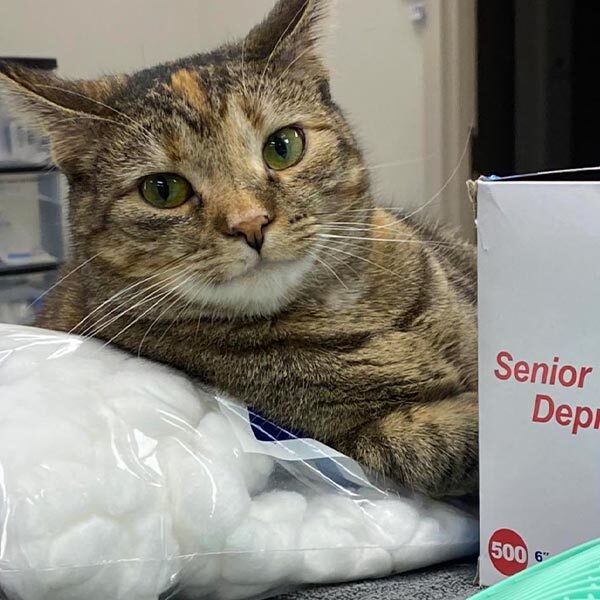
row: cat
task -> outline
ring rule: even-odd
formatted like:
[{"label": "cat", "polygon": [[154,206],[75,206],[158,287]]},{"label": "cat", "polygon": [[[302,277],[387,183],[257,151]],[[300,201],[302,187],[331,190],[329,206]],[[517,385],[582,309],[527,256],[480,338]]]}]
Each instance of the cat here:
[{"label": "cat", "polygon": [[69,180],[72,253],[36,324],[41,327],[94,336],[132,352],[173,366],[250,405],[278,424],[318,439],[357,459],[366,467],[416,491],[438,497],[473,494],[478,488],[478,437],[476,315],[476,259],[474,247],[441,230],[376,207],[366,164],[346,118],[331,96],[328,74],[318,44],[328,0],[280,0],[266,18],[239,42],[228,43],[215,50],[134,73],[86,81],[72,81],[5,63],[0,68],[1,87],[23,117],[50,137],[53,159]]}]

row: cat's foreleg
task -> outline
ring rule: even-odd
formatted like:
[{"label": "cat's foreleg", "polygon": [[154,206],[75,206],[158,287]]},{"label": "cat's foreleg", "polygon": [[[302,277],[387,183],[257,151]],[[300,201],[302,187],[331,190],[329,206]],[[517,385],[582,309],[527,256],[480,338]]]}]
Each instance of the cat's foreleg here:
[{"label": "cat's foreleg", "polygon": [[476,492],[478,487],[478,414],[477,397],[473,391],[449,398],[401,407],[347,434],[337,443],[337,447],[371,469],[386,476],[412,489],[435,497],[468,495]]}]

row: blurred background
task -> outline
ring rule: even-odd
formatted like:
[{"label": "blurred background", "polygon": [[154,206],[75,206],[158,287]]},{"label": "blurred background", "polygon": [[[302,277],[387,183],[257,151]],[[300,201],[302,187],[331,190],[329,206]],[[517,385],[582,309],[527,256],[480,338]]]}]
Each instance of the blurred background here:
[{"label": "blurred background", "polygon": [[[483,174],[501,175],[599,164],[596,140],[600,132],[599,87],[593,82],[600,46],[596,38],[600,23],[600,3],[590,0],[339,0],[331,20],[331,33],[324,46],[332,76],[333,93],[353,123],[366,153],[380,204],[415,210],[458,228],[464,237],[474,239],[473,211],[466,193],[465,180]],[[213,48],[224,41],[244,35],[272,6],[275,0],[101,0],[1,0],[0,5],[0,57],[31,58],[30,65],[53,69],[66,77],[93,77],[107,73],[126,72]],[[47,168],[47,147],[9,118],[0,100],[0,320],[25,322],[33,317],[27,305],[52,283],[68,249],[64,180]]]}]

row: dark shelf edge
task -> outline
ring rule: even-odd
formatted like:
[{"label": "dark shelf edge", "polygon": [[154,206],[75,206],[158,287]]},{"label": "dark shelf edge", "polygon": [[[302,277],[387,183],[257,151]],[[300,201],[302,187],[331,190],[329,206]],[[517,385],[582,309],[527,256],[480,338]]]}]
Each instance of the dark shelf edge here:
[{"label": "dark shelf edge", "polygon": [[53,165],[34,165],[12,166],[14,167],[0,165],[0,175],[5,174],[33,173],[53,173],[58,171],[57,167]]},{"label": "dark shelf edge", "polygon": [[44,263],[37,265],[25,265],[17,267],[5,267],[0,265],[0,278],[4,276],[25,275],[51,271],[60,269],[61,263]]},{"label": "dark shelf edge", "polygon": [[0,56],[0,61],[9,63],[13,63],[30,68],[45,70],[54,70],[58,67],[56,58],[39,57],[6,56]]}]

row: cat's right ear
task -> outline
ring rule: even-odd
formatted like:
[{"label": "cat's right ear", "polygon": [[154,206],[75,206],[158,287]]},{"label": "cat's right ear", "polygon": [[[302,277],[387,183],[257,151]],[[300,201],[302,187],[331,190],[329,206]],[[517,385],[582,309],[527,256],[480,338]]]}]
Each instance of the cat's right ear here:
[{"label": "cat's right ear", "polygon": [[98,80],[82,81],[67,81],[45,71],[26,68],[12,63],[0,62],[0,95],[8,100],[9,109],[33,129],[50,138],[53,160],[63,170],[68,173],[82,167],[90,147],[90,139],[97,134],[98,129],[103,123],[111,122],[112,110],[106,103],[109,98],[116,93],[124,81],[122,77],[111,77]]},{"label": "cat's right ear", "polygon": [[250,31],[243,42],[244,54],[249,59],[266,60],[268,64],[278,64],[278,68],[297,73],[302,78],[315,75],[320,79],[324,77],[326,72],[321,56],[319,41],[326,15],[331,11],[333,0],[279,0],[264,20]]}]

